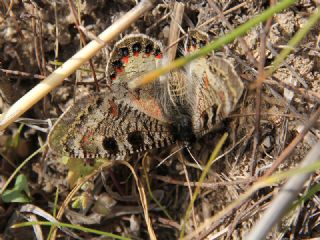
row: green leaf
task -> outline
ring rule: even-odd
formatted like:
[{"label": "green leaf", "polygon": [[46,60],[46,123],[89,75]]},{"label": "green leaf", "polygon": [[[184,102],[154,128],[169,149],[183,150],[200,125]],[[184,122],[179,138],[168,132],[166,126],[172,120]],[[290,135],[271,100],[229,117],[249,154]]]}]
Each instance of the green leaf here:
[{"label": "green leaf", "polygon": [[15,184],[13,188],[5,191],[1,196],[3,201],[6,202],[11,202],[26,203],[31,201],[31,197],[30,192],[27,181],[27,179],[24,174],[20,174],[16,179]]},{"label": "green leaf", "polygon": [[20,125],[17,132],[14,134],[10,140],[10,147],[16,149],[18,147],[20,140],[22,128],[24,127],[24,124],[20,124]]}]

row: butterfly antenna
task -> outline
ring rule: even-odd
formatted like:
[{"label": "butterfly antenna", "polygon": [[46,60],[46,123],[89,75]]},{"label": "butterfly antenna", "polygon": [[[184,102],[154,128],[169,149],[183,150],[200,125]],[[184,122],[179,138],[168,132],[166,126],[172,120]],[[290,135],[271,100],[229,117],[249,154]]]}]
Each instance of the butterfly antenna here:
[{"label": "butterfly antenna", "polygon": [[157,169],[159,167],[167,160],[178,152],[182,150],[185,146],[181,146],[181,147],[169,155],[160,162],[156,167]]},{"label": "butterfly antenna", "polygon": [[203,168],[193,155],[188,147],[186,145],[186,148],[191,157],[201,170],[203,170]]}]

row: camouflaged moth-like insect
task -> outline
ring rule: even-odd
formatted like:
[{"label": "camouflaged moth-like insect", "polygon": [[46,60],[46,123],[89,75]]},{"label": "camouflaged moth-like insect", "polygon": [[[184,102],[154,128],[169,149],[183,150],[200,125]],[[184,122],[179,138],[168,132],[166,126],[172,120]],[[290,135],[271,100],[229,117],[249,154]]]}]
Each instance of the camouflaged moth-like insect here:
[{"label": "camouflaged moth-like insect", "polygon": [[[161,43],[143,34],[136,34],[127,36],[115,44],[107,65],[106,72],[112,87],[112,91],[84,97],[67,109],[54,125],[49,135],[49,146],[55,153],[66,156],[78,158],[97,158],[122,159],[131,154],[171,145],[177,142],[182,144],[191,143],[210,131],[214,125],[226,117],[235,107],[243,91],[243,84],[232,66],[228,61],[214,56],[199,58],[189,64],[182,69],[174,71],[153,83],[136,90],[128,90],[128,82],[155,68],[161,66],[163,59],[163,48]],[[185,53],[195,51],[206,43],[208,37],[194,30],[186,45]]]}]

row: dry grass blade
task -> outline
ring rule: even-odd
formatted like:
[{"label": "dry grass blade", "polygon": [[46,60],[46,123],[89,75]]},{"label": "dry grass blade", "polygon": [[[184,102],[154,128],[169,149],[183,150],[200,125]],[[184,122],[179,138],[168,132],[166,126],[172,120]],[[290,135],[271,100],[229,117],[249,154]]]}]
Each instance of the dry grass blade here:
[{"label": "dry grass blade", "polygon": [[156,203],[166,216],[168,219],[173,220],[173,219],[170,215],[166,209],[166,207],[162,205],[160,201],[155,197],[152,191],[151,187],[147,170],[147,161],[146,154],[142,161],[144,177],[145,183],[147,187],[148,191],[149,194],[151,199]]},{"label": "dry grass blade", "polygon": [[[40,216],[48,221],[53,223],[58,224],[58,222],[52,215],[40,208],[34,205],[30,204],[26,204],[22,206],[21,207],[19,210],[20,212],[27,213],[31,213],[35,215]],[[60,229],[70,236],[75,237],[73,238],[78,238],[80,237],[68,229],[64,228],[60,228]],[[33,220],[31,221],[35,221],[37,220]],[[38,224],[37,226],[39,226]]]},{"label": "dry grass blade", "polygon": [[[100,42],[93,40],[57,69],[41,82],[33,88],[25,95],[16,102],[2,117],[0,124],[0,130],[4,130],[9,125],[40,100],[56,87],[62,84],[63,80],[69,76],[84,63],[96,54],[104,45]],[[107,44],[110,41],[126,29],[142,15],[152,7],[152,1],[144,0],[114,23],[97,37]]]},{"label": "dry grass blade", "polygon": [[151,220],[149,216],[148,209],[148,202],[147,200],[145,191],[141,183],[138,178],[138,177],[133,168],[128,162],[118,160],[120,161],[116,161],[116,163],[119,163],[124,165],[128,167],[132,173],[136,183],[140,198],[143,209],[145,219],[149,235],[149,236],[151,240],[155,240],[157,239],[154,231],[152,225]]},{"label": "dry grass blade", "polygon": [[[299,174],[307,174],[312,173],[316,170],[320,168],[320,162],[318,158],[317,160],[312,162],[296,168],[290,170],[286,172],[282,172],[271,176],[265,179],[258,181],[247,190],[235,200],[222,210],[207,220],[202,224],[193,232],[184,238],[190,240],[195,238],[195,237],[200,235],[200,239],[204,238],[212,232],[212,226],[220,221],[227,215],[228,215],[244,203],[257,191],[268,186],[271,186],[282,181],[287,178],[295,176]],[[317,144],[319,149],[319,144]]]},{"label": "dry grass blade", "polygon": [[[200,177],[199,182],[200,183],[204,182],[205,179],[208,173],[210,168],[215,161],[216,161],[218,154],[226,140],[228,136],[228,135],[226,132],[221,138],[217,144],[211,155],[209,160],[207,164]],[[197,186],[194,192],[191,200],[186,211],[185,217],[184,218],[184,222],[182,225],[180,234],[180,238],[182,238],[185,236],[184,235],[187,219],[189,219],[190,214],[193,207],[193,205],[198,196],[200,192],[200,188],[201,187]]]},{"label": "dry grass blade", "polygon": [[168,53],[168,62],[170,62],[175,59],[177,49],[178,45],[177,45],[180,33],[180,27],[182,22],[182,18],[184,13],[184,4],[182,3],[178,3],[178,2],[174,4],[174,10],[173,8],[172,19],[170,25],[170,30],[169,35],[168,46],[172,46],[168,49],[167,55]]},{"label": "dry grass blade", "polygon": [[[44,239],[42,230],[40,226],[41,225],[33,225],[32,228],[33,226],[33,230],[37,240],[42,240]],[[29,215],[27,218],[29,222],[32,222],[37,221],[37,217],[34,215]]]},{"label": "dry grass blade", "polygon": [[[253,229],[246,239],[252,240],[265,239],[267,234],[275,223],[277,223],[286,212],[296,198],[298,194],[302,189],[305,182],[311,176],[312,172],[308,172],[291,177],[288,181],[282,188],[282,189],[272,202],[271,205],[257,224]],[[320,142],[318,142],[309,152],[301,164],[301,167],[305,167],[318,161],[320,161]]]}]

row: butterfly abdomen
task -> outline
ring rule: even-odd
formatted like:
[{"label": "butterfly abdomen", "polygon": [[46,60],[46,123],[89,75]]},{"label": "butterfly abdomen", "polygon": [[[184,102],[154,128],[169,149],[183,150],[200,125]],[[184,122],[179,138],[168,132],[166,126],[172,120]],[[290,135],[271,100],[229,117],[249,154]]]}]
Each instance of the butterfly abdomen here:
[{"label": "butterfly abdomen", "polygon": [[194,142],[195,142],[196,138],[195,133],[194,135],[192,120],[190,116],[183,114],[184,115],[178,114],[173,120],[172,127],[171,131],[173,136],[176,141],[190,144]]}]

